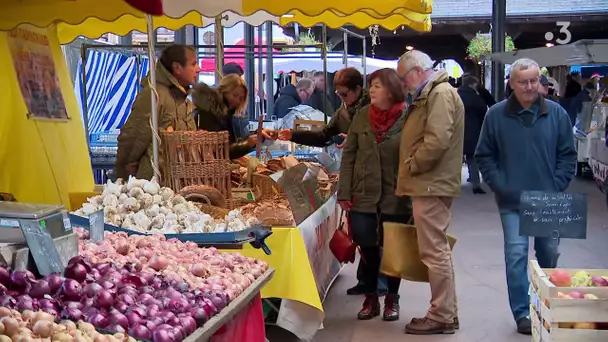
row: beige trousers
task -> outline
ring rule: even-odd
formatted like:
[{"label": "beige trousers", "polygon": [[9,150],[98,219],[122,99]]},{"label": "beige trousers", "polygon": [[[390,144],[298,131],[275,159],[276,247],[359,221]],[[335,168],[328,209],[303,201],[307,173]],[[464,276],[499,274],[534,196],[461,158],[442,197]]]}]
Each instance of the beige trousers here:
[{"label": "beige trousers", "polygon": [[452,323],[457,314],[457,304],[455,286],[455,280],[451,249],[450,249],[446,233],[451,220],[451,213],[452,197],[412,197],[413,215],[417,231],[419,250],[422,262],[428,267],[430,284],[432,296],[431,305],[426,317],[442,323]]}]

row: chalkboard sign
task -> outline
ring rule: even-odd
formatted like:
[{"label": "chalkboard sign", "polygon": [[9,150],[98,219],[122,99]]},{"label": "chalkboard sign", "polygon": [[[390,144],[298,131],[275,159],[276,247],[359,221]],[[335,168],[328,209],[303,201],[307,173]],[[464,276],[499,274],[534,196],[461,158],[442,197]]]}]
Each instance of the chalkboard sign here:
[{"label": "chalkboard sign", "polygon": [[61,273],[64,269],[59,253],[51,236],[46,229],[46,224],[44,220],[37,221],[31,220],[19,220],[20,226],[30,251],[34,259],[39,273],[44,276],[53,273]]},{"label": "chalkboard sign", "polygon": [[96,242],[103,241],[104,237],[104,213],[103,209],[93,213],[89,217],[89,229],[90,239],[92,242]]},{"label": "chalkboard sign", "polygon": [[539,191],[524,191],[520,198],[520,236],[547,237],[572,238],[575,239],[586,239],[587,227],[587,197],[585,194],[563,193],[550,193]]}]

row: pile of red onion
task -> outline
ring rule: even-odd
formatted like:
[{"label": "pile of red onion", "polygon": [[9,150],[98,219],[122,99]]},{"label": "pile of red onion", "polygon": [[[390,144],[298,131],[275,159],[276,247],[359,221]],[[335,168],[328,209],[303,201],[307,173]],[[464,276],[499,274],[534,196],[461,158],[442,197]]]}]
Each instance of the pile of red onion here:
[{"label": "pile of red onion", "polygon": [[4,268],[0,268],[0,306],[21,310],[39,310],[74,321],[84,320],[99,328],[115,332],[127,333],[137,339],[159,342],[180,342],[228,304],[231,298],[224,292],[211,289],[193,289],[182,280],[169,278],[142,269],[141,264],[130,263],[120,266],[106,262],[91,264],[82,257],[78,256],[70,260],[63,277],[55,274],[37,280],[30,271],[18,271],[10,272]]},{"label": "pile of red onion", "polygon": [[214,291],[224,292],[230,299],[236,298],[262,274],[267,270],[268,266],[265,262],[236,253],[220,253],[216,248],[199,248],[194,242],[182,242],[176,239],[167,239],[161,234],[152,236],[134,235],[130,236],[123,232],[114,233],[106,232],[104,240],[96,243],[84,239],[83,232],[77,229],[81,237],[80,244],[80,255],[91,264],[106,263],[112,263],[120,267],[127,265],[139,271],[162,275],[171,282],[184,282],[194,289],[199,289],[205,292]]}]

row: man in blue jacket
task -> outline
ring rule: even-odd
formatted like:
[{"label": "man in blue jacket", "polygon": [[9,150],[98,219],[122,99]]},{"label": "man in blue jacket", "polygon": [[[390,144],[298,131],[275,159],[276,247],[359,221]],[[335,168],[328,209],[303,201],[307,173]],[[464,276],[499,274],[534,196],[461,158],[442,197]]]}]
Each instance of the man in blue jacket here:
[{"label": "man in blue jacket", "polygon": [[[531,335],[531,325],[529,317],[529,282],[527,273],[529,237],[519,235],[520,214],[519,209],[521,191],[536,190],[551,192],[564,192],[575,174],[577,158],[571,122],[567,112],[559,105],[539,95],[540,69],[537,63],[530,59],[523,58],[514,62],[510,71],[509,84],[514,92],[509,98],[498,103],[490,108],[486,116],[475,154],[484,180],[493,191],[500,212],[504,236],[504,248],[509,299],[511,308],[519,333]],[[559,251],[550,238],[535,238],[534,245],[537,260],[542,268],[556,268]]]}]

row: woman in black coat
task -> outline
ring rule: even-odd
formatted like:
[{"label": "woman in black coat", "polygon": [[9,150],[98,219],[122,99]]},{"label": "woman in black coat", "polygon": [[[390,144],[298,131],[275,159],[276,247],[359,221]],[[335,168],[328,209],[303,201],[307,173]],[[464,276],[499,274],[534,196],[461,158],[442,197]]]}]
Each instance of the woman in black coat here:
[{"label": "woman in black coat", "polygon": [[481,183],[480,176],[476,160],[473,158],[487,109],[486,103],[476,90],[479,83],[478,78],[471,76],[464,76],[462,82],[462,86],[457,90],[461,98],[465,108],[465,127],[463,153],[465,156],[469,171],[469,179],[473,186],[473,194],[484,194],[485,192],[481,187]]}]

